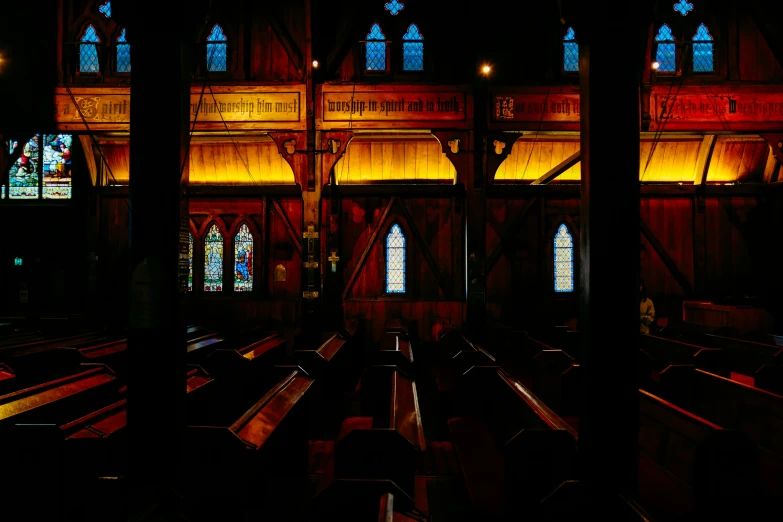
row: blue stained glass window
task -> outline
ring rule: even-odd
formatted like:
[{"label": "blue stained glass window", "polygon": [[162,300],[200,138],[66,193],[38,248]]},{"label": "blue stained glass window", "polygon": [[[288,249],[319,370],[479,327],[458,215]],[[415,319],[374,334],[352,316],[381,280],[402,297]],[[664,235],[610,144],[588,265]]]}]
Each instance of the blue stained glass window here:
[{"label": "blue stained glass window", "polygon": [[209,72],[225,72],[227,69],[227,39],[220,24],[215,24],[207,38],[207,67]]},{"label": "blue stained glass window", "polygon": [[569,27],[563,40],[564,51],[563,58],[563,70],[567,72],[579,72],[579,48],[575,38],[575,34],[573,28]]},{"label": "blue stained glass window", "polygon": [[420,32],[416,24],[411,24],[403,36],[403,70],[408,71],[419,71],[423,70],[423,36]]},{"label": "blue stained glass window", "polygon": [[253,236],[246,224],[242,224],[235,237],[234,246],[235,262],[236,268],[235,273],[234,290],[238,292],[241,291],[251,291],[253,288]]},{"label": "blue stained glass window", "polygon": [[[39,176],[40,146],[39,148],[40,135],[36,134],[25,143],[19,157],[11,166],[9,170],[9,191],[8,195],[9,199],[38,199],[39,195]],[[12,151],[21,145],[16,142],[12,142],[11,147]]]},{"label": "blue stained glass window", "polygon": [[693,68],[694,72],[703,73],[714,71],[713,39],[707,28],[704,24],[699,24],[697,31],[693,38]]},{"label": "blue stained glass window", "polygon": [[657,47],[655,60],[659,65],[658,72],[675,72],[676,68],[676,51],[673,34],[670,27],[666,24],[661,26],[656,37]]},{"label": "blue stained glass window", "polygon": [[574,286],[573,240],[565,224],[560,224],[554,238],[554,282],[555,292],[573,292]]},{"label": "blue stained glass window", "polygon": [[682,16],[686,16],[690,11],[694,9],[694,5],[686,0],[679,0],[673,7],[675,11],[678,11]]},{"label": "blue stained glass window", "polygon": [[70,199],[72,190],[72,156],[73,136],[69,134],[44,135],[43,152],[43,199]]},{"label": "blue stained glass window", "polygon": [[107,18],[111,18],[112,13],[111,12],[111,1],[107,1],[98,7],[98,9],[100,13],[101,13]]},{"label": "blue stained glass window", "polygon": [[366,37],[366,71],[386,71],[386,47],[385,36],[382,32],[380,27],[377,23],[372,26],[370,31]]},{"label": "blue stained glass window", "polygon": [[219,292],[223,290],[223,266],[224,244],[222,235],[218,229],[217,225],[213,224],[210,228],[204,240],[204,290],[207,292]]},{"label": "blue stained glass window", "polygon": [[391,227],[389,232],[386,237],[386,292],[400,294],[406,292],[406,239],[399,225],[395,223]]},{"label": "blue stained glass window", "polygon": [[80,50],[80,73],[100,73],[97,45],[100,40],[93,25],[89,25],[85,30],[81,39]]},{"label": "blue stained glass window", "polygon": [[123,28],[116,42],[116,72],[121,73],[131,73],[130,46],[127,42],[126,35],[126,29]]},{"label": "blue stained glass window", "polygon": [[405,5],[397,0],[391,0],[383,6],[388,12],[394,16],[404,9]]},{"label": "blue stained glass window", "polygon": [[188,291],[193,291],[193,253],[194,247],[193,236],[189,232],[189,242],[188,265]]}]

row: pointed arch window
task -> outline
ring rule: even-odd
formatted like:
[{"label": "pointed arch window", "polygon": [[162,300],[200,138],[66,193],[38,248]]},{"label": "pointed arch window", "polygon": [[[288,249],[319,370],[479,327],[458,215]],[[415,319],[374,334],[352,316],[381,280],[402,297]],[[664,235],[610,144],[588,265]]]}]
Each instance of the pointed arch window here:
[{"label": "pointed arch window", "polygon": [[671,73],[676,71],[676,49],[673,35],[670,27],[666,23],[660,27],[655,39],[657,46],[655,61],[658,63],[658,72]]},{"label": "pointed arch window", "polygon": [[190,232],[188,235],[189,244],[188,263],[188,291],[193,291],[193,254],[194,246],[193,237]]},{"label": "pointed arch window", "polygon": [[116,73],[131,73],[130,46],[127,42],[126,35],[126,29],[123,28],[116,41]]},{"label": "pointed arch window", "polygon": [[238,292],[245,291],[252,291],[253,287],[253,259],[254,249],[253,236],[246,224],[242,224],[239,229],[235,237],[234,244],[235,271],[234,282],[234,290]]},{"label": "pointed arch window", "polygon": [[406,290],[406,238],[399,224],[394,223],[391,227],[386,237],[385,243],[386,263],[386,282],[385,286],[387,294],[404,294]]},{"label": "pointed arch window", "polygon": [[207,58],[207,67],[209,72],[225,72],[227,69],[227,38],[222,28],[219,24],[215,24],[207,38],[206,56]]},{"label": "pointed arch window", "polygon": [[366,37],[365,50],[365,69],[368,71],[386,71],[386,46],[385,37],[378,23],[374,23]]},{"label": "pointed arch window", "polygon": [[72,158],[73,136],[69,134],[36,134],[23,143],[13,140],[9,142],[8,148],[9,154],[20,154],[8,170],[8,187],[4,183],[1,191],[4,198],[7,193],[9,199],[32,200],[41,198],[49,200],[59,199],[63,200],[70,199],[72,195]]},{"label": "pointed arch window", "polygon": [[704,23],[698,26],[696,33],[693,37],[693,71],[696,73],[707,73],[714,72],[713,39]]},{"label": "pointed arch window", "polygon": [[79,71],[82,73],[99,73],[100,69],[97,44],[101,41],[93,25],[89,24],[85,30],[80,40],[80,62]]},{"label": "pointed arch window", "polygon": [[411,24],[403,36],[403,71],[422,71],[424,63],[423,58],[423,36],[420,32],[416,24]]},{"label": "pointed arch window", "polygon": [[572,27],[569,26],[563,40],[563,70],[566,72],[579,72],[579,48],[576,40],[574,31]]},{"label": "pointed arch window", "polygon": [[209,292],[219,292],[223,290],[223,267],[224,245],[223,237],[216,224],[212,224],[204,240],[204,291]]},{"label": "pointed arch window", "polygon": [[106,1],[106,2],[99,6],[98,11],[102,14],[108,19],[111,18],[112,13],[111,12],[111,1]]},{"label": "pointed arch window", "polygon": [[574,288],[574,281],[573,242],[572,237],[565,223],[561,223],[554,237],[554,286],[555,292],[564,293],[573,292]]}]

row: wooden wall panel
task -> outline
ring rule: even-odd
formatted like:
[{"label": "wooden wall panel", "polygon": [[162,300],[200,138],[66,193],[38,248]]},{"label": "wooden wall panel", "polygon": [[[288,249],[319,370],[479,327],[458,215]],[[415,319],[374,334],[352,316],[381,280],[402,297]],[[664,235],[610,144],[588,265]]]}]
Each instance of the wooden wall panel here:
[{"label": "wooden wall panel", "polygon": [[441,143],[435,138],[431,136],[426,138],[377,138],[369,139],[355,138],[350,142],[344,155],[334,166],[335,177],[338,184],[352,184],[382,181],[443,181],[456,182],[456,170],[451,162],[442,151]]},{"label": "wooden wall panel", "polygon": [[[573,139],[562,139],[554,140],[550,138],[530,139],[520,139],[515,142],[509,155],[496,171],[495,181],[535,180],[568,157],[580,149],[580,142],[578,136]],[[580,165],[577,164],[567,170],[556,179],[559,181],[578,181],[580,177]]]},{"label": "wooden wall panel", "polygon": [[[680,270],[693,285],[694,281],[692,209],[692,201],[688,198],[644,198],[641,202],[640,214],[642,218]],[[645,247],[642,257],[641,275],[645,282],[650,294],[683,296],[684,292],[647,239],[642,235],[641,240]]]},{"label": "wooden wall panel", "polygon": [[741,138],[725,137],[717,140],[711,160],[707,178],[707,182],[762,182],[764,170],[769,150],[767,143],[761,138]]},{"label": "wooden wall panel", "polygon": [[344,303],[345,319],[354,318],[364,320],[368,339],[375,343],[379,340],[385,328],[386,320],[393,318],[405,319],[412,334],[426,341],[434,340],[432,334],[434,324],[446,321],[456,326],[461,326],[465,318],[465,303],[461,301],[397,301],[355,300]]},{"label": "wooden wall panel", "polygon": [[[269,213],[269,259],[267,267],[269,295],[271,299],[294,300],[301,298],[302,257],[294,242],[301,241],[302,231],[302,199],[287,198],[279,201],[279,207],[284,212],[285,218],[276,211]],[[274,282],[274,269],[279,264],[283,265],[286,271],[286,282]],[[297,237],[295,241],[285,221],[287,220]]]},{"label": "wooden wall panel", "polygon": [[[732,198],[727,201],[712,199],[707,201],[706,209],[707,279],[707,287],[717,296],[729,296],[740,297],[746,294],[754,295],[761,290],[755,271],[755,266],[749,252],[747,240],[735,216],[752,212],[756,207],[756,201],[752,198]],[[761,222],[751,223],[748,226],[766,226]]]},{"label": "wooden wall panel", "polygon": [[232,143],[195,143],[191,145],[189,168],[190,183],[196,185],[246,185],[269,184],[295,184],[295,177],[290,165],[281,155],[275,142],[270,138],[260,138],[256,141]]},{"label": "wooden wall panel", "polygon": [[737,19],[738,27],[739,67],[740,81],[756,81],[760,82],[779,81],[783,78],[783,67],[778,63],[768,45],[755,24],[748,15],[738,15]]}]

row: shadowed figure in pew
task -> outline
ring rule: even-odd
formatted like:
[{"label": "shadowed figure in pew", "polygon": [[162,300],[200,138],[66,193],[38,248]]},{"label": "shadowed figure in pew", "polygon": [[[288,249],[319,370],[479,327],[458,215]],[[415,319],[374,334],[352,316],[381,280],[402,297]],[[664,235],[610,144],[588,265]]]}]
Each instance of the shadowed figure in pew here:
[{"label": "shadowed figure in pew", "polygon": [[646,287],[644,281],[640,279],[640,333],[644,335],[650,335],[650,325],[655,324],[655,310],[653,302],[647,295]]}]

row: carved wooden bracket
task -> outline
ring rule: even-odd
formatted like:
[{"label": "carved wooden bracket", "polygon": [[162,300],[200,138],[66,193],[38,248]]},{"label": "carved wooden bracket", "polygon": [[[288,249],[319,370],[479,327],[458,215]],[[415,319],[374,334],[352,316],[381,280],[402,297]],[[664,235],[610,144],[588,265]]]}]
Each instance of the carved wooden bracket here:
[{"label": "carved wooden bracket", "polygon": [[470,135],[468,131],[433,131],[433,135],[439,140],[443,151],[454,166],[457,172],[457,182],[466,185],[472,156],[470,142]]},{"label": "carved wooden bracket", "polygon": [[297,153],[296,146],[297,143],[306,143],[305,132],[269,132],[269,136],[274,140],[281,155],[289,164],[293,171],[296,182],[303,191],[308,191],[308,186],[307,179],[308,175],[307,168],[307,163],[308,159],[306,153]]},{"label": "carved wooden bracket", "polygon": [[508,156],[511,152],[516,141],[521,135],[517,134],[501,133],[490,133],[487,138],[487,170],[486,174],[490,184],[492,184],[497,170],[502,163]]},{"label": "carved wooden bracket", "polygon": [[783,165],[783,133],[777,133],[775,134],[762,134],[762,137],[766,140],[772,151],[774,156],[781,165]]},{"label": "carved wooden bracket", "polygon": [[353,131],[330,131],[322,133],[322,142],[319,148],[322,152],[322,165],[321,180],[323,186],[330,182],[330,175],[332,170],[337,162],[344,154],[350,141],[353,137]]}]

